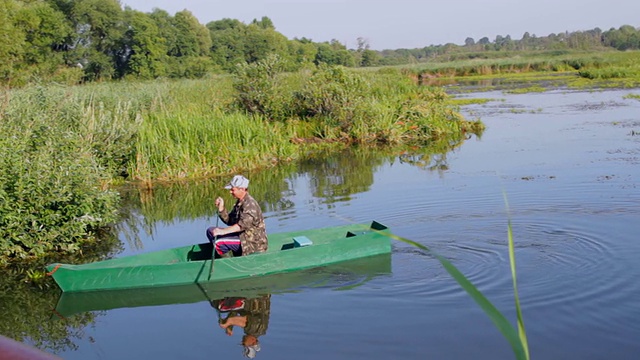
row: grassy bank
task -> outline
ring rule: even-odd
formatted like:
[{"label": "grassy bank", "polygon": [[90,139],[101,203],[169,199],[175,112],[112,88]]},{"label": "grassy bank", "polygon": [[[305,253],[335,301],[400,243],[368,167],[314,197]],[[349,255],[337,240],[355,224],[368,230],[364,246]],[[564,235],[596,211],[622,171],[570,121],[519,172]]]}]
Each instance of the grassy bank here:
[{"label": "grassy bank", "polygon": [[548,80],[554,83],[561,82],[572,87],[591,87],[595,86],[604,87],[635,87],[640,85],[640,51],[600,51],[596,52],[568,51],[557,51],[529,52],[504,52],[501,57],[466,59],[459,60],[453,59],[439,59],[423,64],[397,67],[419,82],[425,84],[437,84],[447,80],[454,82],[461,80],[468,81],[472,79],[479,81],[498,78],[511,79],[515,81],[526,81],[530,78],[541,79],[546,75]]},{"label": "grassy bank", "polygon": [[478,121],[465,121],[441,89],[418,86],[400,71],[384,69],[376,72],[358,73],[343,68],[325,67],[293,73],[281,72],[277,57],[239,68],[234,76],[216,76],[201,80],[159,81],[143,83],[106,83],[75,87],[39,86],[1,92],[0,127],[4,134],[14,134],[0,139],[0,226],[0,265],[40,258],[51,252],[78,252],[83,243],[95,241],[99,232],[107,230],[118,220],[119,195],[112,186],[129,181],[149,188],[158,183],[203,178],[259,169],[302,158],[322,149],[344,148],[356,144],[380,146],[437,142],[459,142],[469,132],[480,133],[484,126]]}]

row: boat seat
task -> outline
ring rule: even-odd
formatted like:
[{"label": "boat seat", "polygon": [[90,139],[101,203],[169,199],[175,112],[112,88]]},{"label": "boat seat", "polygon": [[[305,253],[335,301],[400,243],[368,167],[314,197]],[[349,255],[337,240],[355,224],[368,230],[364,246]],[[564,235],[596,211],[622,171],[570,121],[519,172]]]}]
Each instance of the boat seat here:
[{"label": "boat seat", "polygon": [[369,231],[364,231],[357,233],[355,233],[351,231],[347,231],[346,235],[347,239],[348,237],[352,237],[369,233]]},{"label": "boat seat", "polygon": [[293,237],[294,245],[294,247],[301,247],[308,246],[312,245],[312,241],[308,238],[305,236],[296,236],[298,237]]}]

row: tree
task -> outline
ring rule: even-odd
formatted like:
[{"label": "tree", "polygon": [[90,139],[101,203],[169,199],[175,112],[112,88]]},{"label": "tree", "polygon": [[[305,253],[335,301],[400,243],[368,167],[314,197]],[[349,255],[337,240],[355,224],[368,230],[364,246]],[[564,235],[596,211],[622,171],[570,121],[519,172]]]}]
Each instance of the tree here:
[{"label": "tree", "polygon": [[73,54],[72,59],[84,65],[85,76],[88,80],[107,78],[111,78],[115,71],[115,61],[118,54],[117,44],[118,46],[123,31],[122,24],[122,10],[118,0],[77,0],[72,2],[68,16],[75,29],[75,42],[68,47]]},{"label": "tree", "polygon": [[355,60],[352,54],[341,44],[337,40],[333,40],[329,43],[326,42],[318,44],[318,49],[314,63],[317,65],[321,64],[334,65],[339,65],[351,67],[355,66]]},{"label": "tree", "polygon": [[232,29],[245,28],[243,27],[247,26],[240,21],[236,19],[224,18],[225,19],[210,22],[206,24],[207,29],[211,32],[219,31],[223,30]]},{"label": "tree", "polygon": [[275,27],[271,19],[266,16],[263,16],[260,21],[254,19],[251,24],[259,27],[263,29],[270,29],[275,30]]},{"label": "tree", "polygon": [[13,0],[0,0],[0,80],[4,83],[10,83],[16,74],[15,66],[19,64],[22,58],[24,49],[25,34],[19,28],[14,25],[14,20],[17,10],[17,3]]},{"label": "tree", "polygon": [[311,40],[304,38],[301,39],[295,39],[289,42],[289,52],[292,56],[294,63],[298,65],[308,64],[313,62],[316,57],[317,53],[317,47]]},{"label": "tree", "polygon": [[378,65],[380,59],[380,55],[376,51],[368,49],[367,49],[362,52],[361,60],[361,64],[360,65],[364,67],[369,67]]},{"label": "tree", "polygon": [[623,25],[617,30],[613,28],[607,31],[602,34],[603,42],[604,46],[610,46],[619,50],[636,49],[640,49],[640,33],[633,27],[629,25]]},{"label": "tree", "polygon": [[[217,30],[211,30],[210,35],[212,42],[212,46],[210,52],[210,56],[214,64],[218,65],[222,68],[229,71],[234,69],[236,64],[245,62],[245,40],[246,40],[244,28],[246,26],[240,22],[241,26],[234,26]],[[206,26],[210,29],[217,29],[218,24],[210,23]]]},{"label": "tree", "polygon": [[357,38],[357,45],[356,56],[354,59],[359,66],[365,67],[374,66],[378,64],[380,57],[378,53],[370,49],[369,41],[361,37]]},{"label": "tree", "polygon": [[475,42],[473,38],[469,37],[468,36],[465,40],[465,46],[470,47],[475,45]]},{"label": "tree", "polygon": [[65,15],[51,7],[48,3],[42,2],[34,2],[23,5],[16,14],[15,23],[25,34],[25,63],[31,65],[42,65],[46,64],[53,69],[57,68],[62,62],[62,56],[56,51],[63,48],[62,44],[71,34],[72,30],[70,26],[66,21]]},{"label": "tree", "polygon": [[126,30],[123,35],[119,52],[118,71],[119,77],[123,77],[127,75],[133,75],[137,77],[146,79],[155,78],[166,74],[166,64],[167,50],[165,39],[161,37],[159,29],[151,15],[130,9],[126,8],[124,14],[124,21],[126,25]]},{"label": "tree", "polygon": [[23,84],[28,78],[34,76],[39,79],[48,79],[59,69],[65,66],[64,56],[65,42],[72,33],[72,29],[64,15],[49,3],[45,1],[28,1],[0,0],[0,64],[0,83]]},{"label": "tree", "polygon": [[176,40],[172,48],[169,49],[169,55],[178,57],[185,56],[203,56],[208,54],[211,46],[211,40],[208,29],[204,26],[200,24],[193,14],[187,10],[184,10],[175,14],[173,21],[173,25],[176,31]]},{"label": "tree", "polygon": [[273,28],[264,28],[254,24],[252,24],[246,27],[245,32],[244,51],[245,49],[245,61],[248,63],[252,63],[264,59],[271,54],[278,54],[285,63],[289,59],[288,46],[288,40],[285,36],[278,32]]}]

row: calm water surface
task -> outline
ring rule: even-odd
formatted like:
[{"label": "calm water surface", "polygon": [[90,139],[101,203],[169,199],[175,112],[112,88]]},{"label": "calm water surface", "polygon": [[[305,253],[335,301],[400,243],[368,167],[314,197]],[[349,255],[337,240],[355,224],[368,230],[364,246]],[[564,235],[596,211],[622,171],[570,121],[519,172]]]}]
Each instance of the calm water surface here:
[{"label": "calm water surface", "polygon": [[[500,92],[478,93],[468,96],[496,99],[488,103],[464,108],[470,117],[480,117],[488,127],[481,139],[472,138],[438,162],[436,167],[415,165],[416,156],[341,156],[307,164],[280,182],[276,200],[265,211],[268,231],[277,232],[376,220],[389,226],[395,234],[417,241],[451,260],[515,325],[515,311],[507,248],[507,215],[503,193],[508,197],[515,241],[520,296],[532,359],[638,359],[640,353],[640,134],[640,101],[622,97],[633,91],[552,92],[508,96]],[[402,242],[394,242],[389,270],[365,274],[331,271],[310,273],[308,283],[299,284],[292,292],[273,292],[267,332],[261,338],[257,359],[514,359],[509,344],[485,314],[430,255]],[[105,310],[72,341],[77,348],[58,353],[65,359],[243,359],[240,327],[229,337],[218,325],[217,314],[204,298],[190,303]],[[126,249],[120,256],[204,241],[204,229],[216,222],[214,216],[181,216],[153,222],[132,241],[123,239]],[[201,197],[212,199],[225,192],[214,187],[194,190]],[[262,174],[261,182],[269,182],[269,175]],[[187,189],[180,197],[190,197]]]}]

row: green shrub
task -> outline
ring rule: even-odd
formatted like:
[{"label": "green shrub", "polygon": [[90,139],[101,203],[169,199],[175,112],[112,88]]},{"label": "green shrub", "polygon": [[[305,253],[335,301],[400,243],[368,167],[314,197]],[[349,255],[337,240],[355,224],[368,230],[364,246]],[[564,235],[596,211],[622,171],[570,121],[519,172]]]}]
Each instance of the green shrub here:
[{"label": "green shrub", "polygon": [[237,106],[251,114],[261,115],[270,120],[279,121],[287,119],[291,114],[291,107],[290,103],[291,93],[284,83],[285,79],[281,75],[286,68],[286,64],[278,55],[271,55],[266,58],[250,64],[245,63],[237,65],[234,71],[235,80],[234,87],[237,92],[235,96],[235,102]]},{"label": "green shrub", "polygon": [[342,67],[321,65],[308,80],[300,91],[294,94],[296,113],[303,118],[322,118],[335,123],[341,131],[348,132],[359,118],[365,117],[366,108],[364,105],[367,98],[371,97],[371,89],[361,76]]},{"label": "green shrub", "polygon": [[38,258],[48,252],[59,251],[76,252],[82,242],[93,237],[96,230],[116,221],[118,194],[100,187],[110,176],[95,155],[95,151],[89,138],[76,129],[82,114],[82,107],[65,103],[64,93],[46,91],[42,88],[33,88],[10,94],[4,93],[4,105],[0,110],[0,129],[3,134],[13,134],[0,138],[0,265],[22,259]]}]

